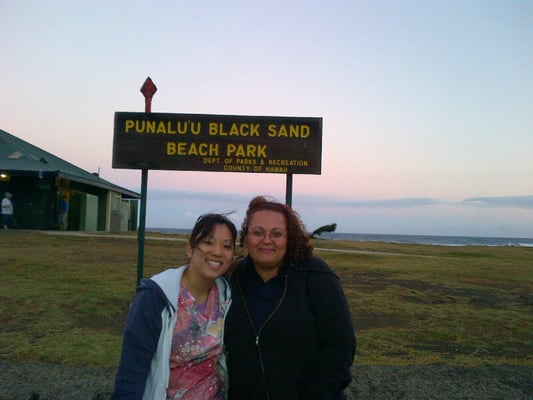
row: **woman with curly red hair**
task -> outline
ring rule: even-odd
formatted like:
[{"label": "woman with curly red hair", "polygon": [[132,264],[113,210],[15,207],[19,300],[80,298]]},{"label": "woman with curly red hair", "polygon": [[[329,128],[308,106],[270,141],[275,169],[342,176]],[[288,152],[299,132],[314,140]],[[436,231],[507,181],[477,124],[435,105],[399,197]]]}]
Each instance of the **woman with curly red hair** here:
[{"label": "woman with curly red hair", "polygon": [[350,368],[353,362],[356,344],[347,302],[338,278],[323,260],[314,256],[309,237],[299,216],[291,207],[259,195],[251,200],[242,227],[240,238],[240,246],[246,246],[249,254],[238,262],[231,276],[233,299],[225,324],[225,344],[227,353],[229,380],[228,400],[298,400],[311,399],[336,400],[345,399],[343,391],[351,381]]}]

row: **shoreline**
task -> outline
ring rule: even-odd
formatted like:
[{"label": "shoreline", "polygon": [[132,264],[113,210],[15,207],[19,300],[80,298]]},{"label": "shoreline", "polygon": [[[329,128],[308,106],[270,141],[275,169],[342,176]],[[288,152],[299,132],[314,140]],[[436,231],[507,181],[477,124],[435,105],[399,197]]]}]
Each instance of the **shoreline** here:
[{"label": "shoreline", "polygon": [[[414,245],[448,247],[465,247],[470,246],[493,247],[508,247],[533,248],[533,238],[480,237],[472,236],[450,236],[428,235],[403,235],[381,234],[353,234],[339,233],[334,237],[320,237],[313,239],[324,243],[346,241],[357,243],[383,243],[397,245]],[[65,235],[99,237],[128,238],[137,239],[137,232],[133,231],[127,233],[96,231],[92,232],[84,231],[38,231],[42,233],[52,235]],[[183,229],[178,230],[168,229],[148,228],[145,233],[145,239],[155,240],[186,241],[186,239],[175,237],[178,235],[188,235],[187,231]],[[163,236],[156,236],[150,235],[151,232]],[[402,241],[397,239],[400,237],[406,238]],[[407,238],[418,238],[420,239],[407,240]],[[434,242],[429,241],[430,237]],[[427,243],[424,239],[428,239]]]}]

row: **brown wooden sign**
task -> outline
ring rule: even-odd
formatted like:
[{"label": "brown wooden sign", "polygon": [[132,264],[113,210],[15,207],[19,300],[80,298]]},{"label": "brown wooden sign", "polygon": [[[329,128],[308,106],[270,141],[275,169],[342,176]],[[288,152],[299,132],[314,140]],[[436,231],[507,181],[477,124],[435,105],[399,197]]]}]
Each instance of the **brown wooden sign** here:
[{"label": "brown wooden sign", "polygon": [[115,116],[112,168],[238,172],[300,174],[321,174],[322,118],[246,116],[189,114],[145,113],[117,112]]}]

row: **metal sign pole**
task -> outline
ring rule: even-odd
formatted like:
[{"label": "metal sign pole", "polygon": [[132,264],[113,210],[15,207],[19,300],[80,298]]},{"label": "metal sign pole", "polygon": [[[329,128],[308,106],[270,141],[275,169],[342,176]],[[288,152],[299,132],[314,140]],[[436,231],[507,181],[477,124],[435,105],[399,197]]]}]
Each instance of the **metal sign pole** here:
[{"label": "metal sign pole", "polygon": [[[145,235],[146,213],[147,192],[148,172],[148,168],[142,168],[141,187],[141,200],[140,215],[138,237],[138,255],[137,276],[137,280],[136,284],[138,285],[143,277],[144,255],[144,243]],[[140,90],[145,98],[145,113],[151,113],[151,104],[153,96],[157,90],[156,86],[152,81],[149,76],[144,83]]]},{"label": "metal sign pole", "polygon": [[293,178],[293,174],[287,174],[286,177],[286,204],[291,207],[292,207],[292,194]]}]

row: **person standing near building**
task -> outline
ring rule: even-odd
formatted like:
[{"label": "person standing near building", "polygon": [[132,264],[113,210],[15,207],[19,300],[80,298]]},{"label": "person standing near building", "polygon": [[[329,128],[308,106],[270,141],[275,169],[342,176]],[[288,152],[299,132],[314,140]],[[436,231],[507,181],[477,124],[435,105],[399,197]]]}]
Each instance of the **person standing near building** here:
[{"label": "person standing near building", "polygon": [[59,226],[60,230],[67,230],[68,222],[69,202],[68,204],[67,197],[63,194],[62,200],[60,204],[59,215]]},{"label": "person standing near building", "polygon": [[13,206],[11,200],[12,195],[8,192],[6,192],[1,204],[2,224],[3,228],[6,229],[13,225]]}]

